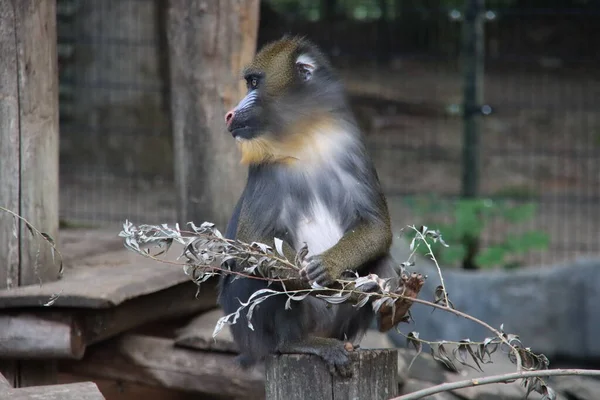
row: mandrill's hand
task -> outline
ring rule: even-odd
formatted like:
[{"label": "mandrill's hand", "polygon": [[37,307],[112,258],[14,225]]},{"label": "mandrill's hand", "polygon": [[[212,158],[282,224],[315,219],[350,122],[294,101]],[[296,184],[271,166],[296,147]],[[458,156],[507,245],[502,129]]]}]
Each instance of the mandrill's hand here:
[{"label": "mandrill's hand", "polygon": [[326,287],[334,283],[337,277],[334,278],[331,273],[334,269],[330,265],[329,267],[321,255],[316,255],[307,258],[304,262],[304,267],[300,271],[300,276],[306,281],[312,284],[314,282],[321,286]]}]

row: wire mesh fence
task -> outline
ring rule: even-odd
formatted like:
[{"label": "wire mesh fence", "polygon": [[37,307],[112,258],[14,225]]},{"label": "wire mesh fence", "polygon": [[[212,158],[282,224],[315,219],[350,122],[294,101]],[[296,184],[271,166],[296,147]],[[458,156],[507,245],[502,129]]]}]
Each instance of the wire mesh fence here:
[{"label": "wire mesh fence", "polygon": [[58,0],[58,36],[60,56],[61,197],[60,201],[61,215],[65,221],[101,224],[132,218],[139,220],[173,220],[175,214],[171,203],[173,174],[171,137],[168,120],[169,113],[166,92],[167,81],[164,69],[163,47],[164,39],[159,22],[161,13],[160,2],[145,0]]},{"label": "wire mesh fence", "polygon": [[[458,236],[456,226],[482,228],[481,248],[503,248],[530,233],[548,233],[550,242],[547,248],[522,254],[513,247],[519,261],[527,263],[550,263],[600,253],[599,229],[595,222],[600,219],[600,120],[596,105],[600,91],[600,79],[595,67],[600,56],[594,47],[600,32],[600,2],[567,0],[487,0],[483,9],[485,73],[480,83],[485,111],[478,128],[479,192],[484,209],[497,210],[496,204],[533,206],[499,213],[481,227],[463,207],[453,202],[460,197],[463,177],[464,122],[462,116],[465,65],[462,56],[467,1],[433,0],[262,0],[258,46],[287,33],[304,34],[326,50],[345,81],[353,108],[364,131],[389,201],[394,225],[399,228],[407,224],[446,224]],[[127,218],[148,222],[175,221],[172,157],[168,110],[165,39],[162,25],[165,2],[161,0],[59,0],[59,40],[61,55],[61,219],[94,224],[117,223]]]}]

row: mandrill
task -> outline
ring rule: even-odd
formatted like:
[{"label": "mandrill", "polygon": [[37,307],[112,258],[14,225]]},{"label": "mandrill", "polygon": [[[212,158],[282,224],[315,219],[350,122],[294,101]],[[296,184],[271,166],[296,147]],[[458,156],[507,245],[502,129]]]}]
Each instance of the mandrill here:
[{"label": "mandrill", "polygon": [[[284,253],[289,260],[294,260],[298,251],[306,244],[308,249],[304,264],[295,282],[286,283],[286,288],[309,288],[312,283],[327,287],[350,270],[361,276],[373,273],[382,278],[397,276],[389,251],[393,240],[387,205],[373,163],[366,151],[361,132],[349,107],[342,84],[326,57],[305,38],[285,37],[263,47],[242,73],[249,92],[225,117],[226,126],[240,150],[242,163],[248,166],[247,182],[227,227],[226,237],[247,242],[261,242],[274,248],[274,237],[282,239]],[[271,353],[306,353],[318,355],[329,365],[331,371],[347,377],[350,373],[349,355],[344,342],[358,343],[376,316],[371,305],[358,308],[346,303],[333,305],[311,295],[285,310],[286,296],[273,296],[262,302],[254,311],[252,319],[253,331],[248,326],[244,312],[230,329],[241,353],[237,360],[244,366],[250,366]],[[219,303],[227,314],[232,313],[256,291],[267,287],[267,281],[247,278],[234,278],[227,273],[220,280]],[[242,266],[234,263],[228,265],[232,270],[241,270]],[[276,288],[275,282],[269,287]]]}]

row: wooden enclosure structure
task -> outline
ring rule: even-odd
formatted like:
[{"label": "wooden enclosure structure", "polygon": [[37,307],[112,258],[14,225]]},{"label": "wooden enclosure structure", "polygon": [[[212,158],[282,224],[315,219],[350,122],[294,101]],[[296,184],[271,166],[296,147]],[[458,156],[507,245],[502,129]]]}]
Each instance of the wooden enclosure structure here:
[{"label": "wooden enclosure structure", "polygon": [[[173,351],[174,363],[181,354],[174,350],[174,340],[130,333],[149,324],[185,317],[216,307],[216,289],[210,282],[197,297],[196,287],[180,269],[143,259],[124,250],[116,230],[103,237],[101,232],[59,231],[58,200],[59,132],[56,0],[7,0],[0,2],[0,183],[0,311],[0,393],[19,399],[44,392],[44,399],[63,398],[99,399],[104,398],[94,383],[60,383],[66,380],[89,380],[80,374],[97,354],[114,351],[110,358],[150,345],[157,355]],[[173,131],[184,154],[191,163],[182,163],[179,176],[189,176],[192,169],[199,167],[193,159],[197,137],[215,130],[216,118],[188,121],[182,126],[178,108],[182,107],[192,113],[201,105],[205,111],[202,115],[221,115],[239,96],[239,87],[233,71],[253,55],[258,24],[258,1],[221,1],[217,10],[214,2],[171,0],[167,4],[173,88],[196,82],[184,98],[175,90],[173,94],[174,116]],[[214,188],[213,195],[198,206],[183,189],[187,204],[181,209],[201,208],[208,217],[224,201],[214,201],[228,194],[206,181],[203,189]],[[216,143],[206,153],[221,152],[220,158],[233,166],[235,154],[231,151],[224,157],[224,145]],[[189,98],[208,82],[214,90],[226,90],[209,94],[215,98]],[[196,79],[195,71],[205,58],[212,60],[203,78]],[[53,240],[63,252],[64,273],[59,259],[45,239]],[[223,364],[218,355],[208,355],[220,368]],[[135,376],[119,375],[118,380],[135,381]],[[188,180],[180,178],[181,185],[190,186]],[[200,358],[195,363],[206,365],[207,360]],[[223,373],[209,368],[207,374]],[[143,378],[144,384],[158,385]],[[230,197],[237,195],[232,185]],[[172,384],[161,382],[163,386],[173,388]],[[190,24],[180,23],[185,16]],[[183,218],[192,217],[187,210]]]},{"label": "wooden enclosure structure", "polygon": [[[38,229],[54,238],[58,235],[58,87],[56,37],[56,1],[12,0],[0,2],[0,205],[21,215]],[[46,246],[40,246],[39,239],[30,233],[27,225],[22,221],[17,221],[8,213],[0,212],[0,288],[7,289],[54,281],[59,277],[59,266],[52,262],[51,250]],[[55,380],[56,366],[52,361],[1,361],[0,370],[12,385],[49,384]]]},{"label": "wooden enclosure structure", "polygon": [[[216,282],[204,283],[200,292],[180,268],[143,258],[124,249],[117,230],[110,232],[75,229],[58,231],[58,155],[59,141],[56,0],[4,0],[0,2],[0,183],[0,312],[0,397],[14,399],[175,399],[202,398],[260,399],[265,397],[265,373],[259,369],[242,372],[233,362],[237,351],[227,331],[212,339],[212,330],[221,313],[216,305]],[[176,144],[176,169],[181,222],[210,220],[223,223],[241,189],[243,175],[238,181],[213,173],[200,173],[218,162],[217,172],[238,168],[238,155],[222,130],[222,115],[242,96],[243,82],[237,80],[239,69],[254,55],[258,24],[259,0],[239,1],[167,0],[166,12],[171,83],[172,128]],[[380,388],[393,396],[396,383],[394,358],[388,353],[361,352],[359,356],[360,378],[344,390],[357,394],[358,383],[364,387],[367,369],[385,358],[386,372],[369,384],[385,382]],[[284,356],[276,368],[270,367],[269,373],[284,372],[294,364]],[[63,257],[53,253],[48,241],[55,242]],[[279,394],[296,388],[290,385],[277,388]]]}]

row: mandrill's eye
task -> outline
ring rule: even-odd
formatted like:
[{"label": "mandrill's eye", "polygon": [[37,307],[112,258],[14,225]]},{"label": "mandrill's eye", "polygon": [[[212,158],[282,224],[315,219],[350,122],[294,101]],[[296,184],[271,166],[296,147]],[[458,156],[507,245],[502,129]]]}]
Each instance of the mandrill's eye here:
[{"label": "mandrill's eye", "polygon": [[312,70],[307,65],[298,63],[296,66],[300,79],[304,81],[309,81],[312,76]]},{"label": "mandrill's eye", "polygon": [[258,88],[258,80],[256,77],[252,77],[247,80],[248,88],[252,90],[254,90]]}]

